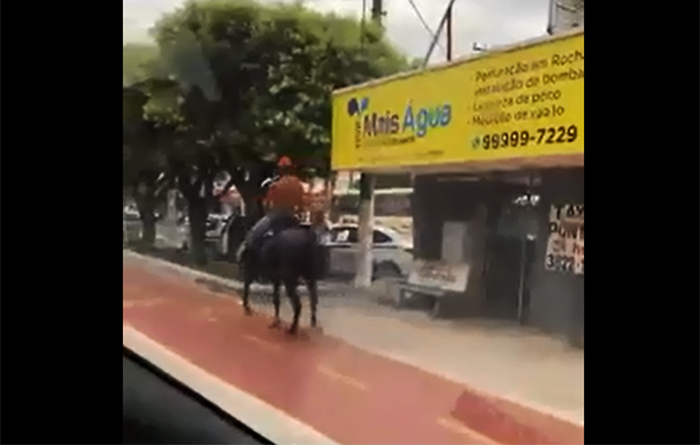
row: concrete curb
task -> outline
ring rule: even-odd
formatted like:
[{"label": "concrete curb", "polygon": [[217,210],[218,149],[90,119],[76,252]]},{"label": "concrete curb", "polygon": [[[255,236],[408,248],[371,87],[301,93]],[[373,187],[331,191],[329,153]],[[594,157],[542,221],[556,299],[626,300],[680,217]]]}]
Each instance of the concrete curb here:
[{"label": "concrete curb", "polygon": [[[123,249],[123,257],[137,259],[170,269],[187,276],[191,278],[205,280],[239,291],[243,291],[243,283],[237,280],[229,279],[187,267],[159,258],[138,253],[128,249]],[[318,287],[319,292],[347,292],[351,293],[354,289],[349,285],[341,283],[337,283],[319,282]],[[272,286],[268,284],[253,283],[251,286],[251,292],[272,292]],[[308,292],[304,286],[299,286],[300,295],[306,295]]]}]

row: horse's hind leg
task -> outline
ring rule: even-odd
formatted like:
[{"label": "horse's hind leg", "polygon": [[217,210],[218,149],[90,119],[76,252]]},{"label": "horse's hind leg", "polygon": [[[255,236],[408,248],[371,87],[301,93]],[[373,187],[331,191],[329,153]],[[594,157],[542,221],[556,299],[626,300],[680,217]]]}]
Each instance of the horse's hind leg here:
[{"label": "horse's hind leg", "polygon": [[290,334],[294,334],[298,331],[299,321],[301,313],[302,306],[300,297],[297,292],[297,282],[298,278],[295,276],[293,280],[287,279],[284,281],[285,289],[287,295],[293,308],[293,319],[292,323],[289,328],[288,333]]},{"label": "horse's hind leg", "polygon": [[317,317],[318,295],[318,289],[317,282],[314,278],[306,281],[306,285],[309,293],[311,319],[310,323],[311,327],[317,327]]},{"label": "horse's hind leg", "polygon": [[273,296],[274,314],[274,318],[270,328],[276,328],[281,325],[280,314],[280,307],[281,303],[280,292],[281,283],[276,278],[273,282]]},{"label": "horse's hind leg", "polygon": [[246,272],[244,275],[243,301],[244,311],[246,315],[252,315],[253,311],[250,307],[250,291],[251,281],[250,274]]}]

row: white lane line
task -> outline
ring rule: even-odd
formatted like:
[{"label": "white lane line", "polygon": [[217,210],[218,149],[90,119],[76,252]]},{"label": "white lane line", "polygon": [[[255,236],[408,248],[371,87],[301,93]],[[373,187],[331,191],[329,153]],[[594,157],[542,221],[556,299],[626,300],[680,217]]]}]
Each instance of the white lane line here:
[{"label": "white lane line", "polygon": [[340,372],[334,369],[327,365],[318,365],[316,369],[320,373],[336,382],[340,383],[357,390],[364,391],[369,391],[369,386],[365,383],[357,379],[346,374]]},{"label": "white lane line", "polygon": [[437,424],[446,429],[454,433],[468,438],[471,440],[478,440],[478,443],[485,445],[502,445],[501,443],[470,428],[458,421],[447,417],[438,417],[436,420]]},{"label": "white lane line", "polygon": [[281,444],[328,445],[337,445],[337,443],[301,421],[255,397],[223,381],[171,351],[130,326],[124,325],[123,330],[123,345],[201,395],[272,442]]}]

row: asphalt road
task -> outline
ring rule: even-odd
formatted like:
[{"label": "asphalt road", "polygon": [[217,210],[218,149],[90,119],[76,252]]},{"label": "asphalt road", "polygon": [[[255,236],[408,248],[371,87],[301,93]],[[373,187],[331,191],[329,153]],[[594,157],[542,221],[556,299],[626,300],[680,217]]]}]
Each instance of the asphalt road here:
[{"label": "asphalt road", "polygon": [[[426,336],[417,325],[410,334],[397,320],[381,320],[387,312],[374,310],[363,314],[342,304],[342,308],[321,310],[321,322],[327,331],[306,330],[307,337],[293,338],[269,328],[266,308],[259,317],[244,317],[240,304],[232,298],[212,298],[211,292],[193,284],[191,278],[178,274],[164,274],[134,259],[125,263],[123,269],[123,316],[125,324],[224,382],[255,397],[299,420],[337,443],[442,444],[583,444],[583,428],[539,411],[482,392],[478,389],[430,372],[432,365],[419,368],[390,357],[408,350],[404,345],[411,336]],[[435,350],[447,337],[432,335],[425,344],[430,361],[453,360],[452,355],[436,355]],[[482,371],[493,373],[500,361],[480,365]],[[372,353],[368,344],[383,344],[382,348]],[[306,311],[301,322],[308,323]],[[354,338],[352,343],[339,336]],[[283,318],[289,321],[289,314],[282,313]]]}]

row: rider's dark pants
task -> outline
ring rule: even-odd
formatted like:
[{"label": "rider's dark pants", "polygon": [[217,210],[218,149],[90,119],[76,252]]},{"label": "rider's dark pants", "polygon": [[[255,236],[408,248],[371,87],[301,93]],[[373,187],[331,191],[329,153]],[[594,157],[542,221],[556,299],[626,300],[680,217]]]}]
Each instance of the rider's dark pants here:
[{"label": "rider's dark pants", "polygon": [[245,242],[246,246],[251,247],[255,247],[259,245],[264,235],[269,231],[277,226],[279,221],[285,218],[293,217],[294,216],[293,212],[285,209],[273,209],[257,222],[249,232],[246,237]]}]

